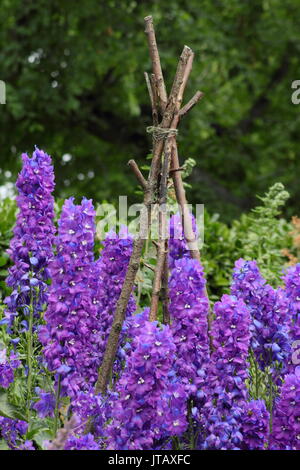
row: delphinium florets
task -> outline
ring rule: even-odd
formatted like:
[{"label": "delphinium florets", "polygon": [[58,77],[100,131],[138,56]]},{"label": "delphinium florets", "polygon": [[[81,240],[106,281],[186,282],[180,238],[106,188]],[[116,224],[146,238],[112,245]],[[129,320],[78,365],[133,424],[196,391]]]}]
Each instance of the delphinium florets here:
[{"label": "delphinium florets", "polygon": [[88,433],[88,434],[80,436],[73,436],[69,437],[65,445],[64,450],[100,450],[99,444],[96,442],[94,436],[90,433]]},{"label": "delphinium florets", "polygon": [[97,440],[99,448],[104,448],[105,444],[104,437],[105,433],[104,428],[108,421],[111,419],[113,407],[118,396],[117,392],[108,387],[105,395],[97,394],[91,387],[90,391],[80,392],[72,402],[72,413],[76,415],[78,423],[76,427],[75,437],[79,437],[85,434],[88,422],[92,422],[92,426],[93,434]]},{"label": "delphinium florets", "polygon": [[290,267],[284,275],[285,290],[289,305],[290,321],[289,330],[289,334],[291,346],[291,350],[288,362],[288,369],[289,373],[300,373],[300,264]]},{"label": "delphinium florets", "polygon": [[53,393],[51,392],[47,392],[36,387],[36,392],[39,398],[39,399],[33,406],[33,410],[34,408],[37,412],[39,417],[42,418],[48,417],[53,417],[54,415],[55,403],[55,397]]},{"label": "delphinium florets", "polygon": [[270,448],[274,450],[300,450],[300,375],[293,374],[285,375],[284,383],[281,389],[280,397],[276,400],[275,409],[273,420]]},{"label": "delphinium florets", "polygon": [[28,423],[24,421],[20,420],[16,420],[9,418],[7,418],[0,416],[0,437],[6,442],[10,449],[18,449],[24,442],[24,436],[28,429]]},{"label": "delphinium florets", "polygon": [[216,303],[214,308],[215,318],[212,324],[211,333],[213,340],[213,350],[210,359],[206,381],[206,390],[207,400],[203,409],[203,418],[204,438],[201,446],[205,449],[239,449],[243,438],[240,429],[240,421],[241,411],[240,406],[248,397],[246,385],[248,361],[247,362],[250,339],[250,314],[244,302],[234,296],[224,295],[220,302]]},{"label": "delphinium florets", "polygon": [[[133,239],[125,226],[121,226],[119,235],[112,231],[108,233],[105,239],[102,243],[103,247],[99,258],[94,264],[94,280],[92,284],[93,296],[93,302],[97,308],[98,329],[97,327],[98,353],[101,362],[103,356],[113,320],[115,308],[120,295],[133,247]],[[114,367],[114,372],[119,374],[125,357],[125,353],[122,346],[124,345],[125,335],[121,332],[119,344],[121,345],[118,350]],[[133,295],[131,295],[125,313],[125,319],[130,318],[133,313],[136,309],[136,304]]]},{"label": "delphinium florets", "polygon": [[255,261],[247,261],[240,259],[235,264],[235,268],[233,274],[233,280],[231,288],[231,292],[239,298],[243,299],[250,311],[252,317],[251,328],[251,346],[253,350],[257,361],[262,369],[268,366],[274,367],[276,363],[283,369],[286,367],[286,363],[290,353],[290,343],[288,333],[290,317],[289,319],[288,303],[284,290],[279,288],[276,290],[269,285],[262,277]]},{"label": "delphinium florets", "polygon": [[18,194],[17,198],[18,213],[14,233],[8,252],[14,264],[10,269],[6,283],[12,288],[12,292],[5,300],[7,307],[5,311],[5,318],[2,322],[8,323],[8,332],[15,337],[15,344],[18,340],[20,325],[23,329],[34,328],[30,323],[30,313],[38,320],[48,297],[48,287],[47,282],[50,278],[48,266],[52,256],[52,245],[55,233],[54,218],[54,199],[52,195],[54,188],[54,174],[50,156],[43,151],[36,148],[31,158],[26,154],[22,154],[23,166],[16,183]]},{"label": "delphinium florets", "polygon": [[96,381],[99,364],[97,337],[98,326],[96,305],[92,301],[92,294],[90,286],[94,256],[93,252],[95,228],[94,220],[95,212],[91,201],[84,198],[80,205],[76,206],[70,197],[64,204],[59,222],[58,235],[56,241],[56,255],[50,265],[50,269],[52,280],[47,311],[45,315],[46,325],[42,326],[39,333],[40,339],[44,347],[44,354],[49,370],[55,373],[57,380],[59,379],[62,392],[74,396],[81,390],[88,388]]},{"label": "delphinium florets", "polygon": [[230,400],[238,403],[239,400],[244,400],[247,396],[247,390],[245,382],[248,376],[247,372],[248,364],[247,360],[249,351],[250,339],[250,324],[251,320],[249,311],[244,302],[233,296],[227,295],[223,295],[221,301],[216,303],[214,307],[215,319],[212,324],[211,333],[213,340],[213,351],[211,355],[209,369],[210,386],[215,392],[220,387],[228,396]]},{"label": "delphinium florets", "polygon": [[127,360],[126,367],[117,385],[116,390],[118,396],[112,409],[112,419],[106,430],[107,442],[107,449],[151,449],[156,447],[155,443],[164,440],[173,435],[181,434],[187,426],[185,406],[186,396],[185,391],[179,383],[172,386],[173,379],[169,377],[174,361],[175,347],[169,326],[160,326],[155,322],[146,321],[133,341],[132,351]]},{"label": "delphinium florets", "polygon": [[14,381],[14,370],[20,367],[21,363],[16,354],[13,352],[10,353],[9,357],[7,357],[6,349],[2,349],[1,351],[0,349],[0,388],[8,388],[10,384]]},{"label": "delphinium florets", "polygon": [[267,409],[264,400],[252,400],[249,402],[245,402],[240,405],[242,410],[241,414],[240,423],[241,423],[240,430],[242,437],[241,450],[263,450],[267,448],[269,433],[269,425],[270,415]]},{"label": "delphinium florets", "polygon": [[207,364],[209,356],[208,321],[209,304],[204,290],[206,282],[204,278],[203,268],[197,260],[185,258],[181,260],[175,261],[175,266],[171,273],[169,284],[171,329],[176,347],[176,352],[175,371],[189,394],[195,395],[204,382]]},{"label": "delphinium florets", "polygon": [[[169,265],[171,269],[175,267],[175,262],[180,259],[190,259],[190,252],[187,245],[184,234],[184,228],[182,222],[182,216],[179,211],[170,218],[169,229],[170,234],[169,243]],[[196,220],[193,214],[189,214],[192,220],[192,226],[195,236],[197,236],[197,229]]]}]

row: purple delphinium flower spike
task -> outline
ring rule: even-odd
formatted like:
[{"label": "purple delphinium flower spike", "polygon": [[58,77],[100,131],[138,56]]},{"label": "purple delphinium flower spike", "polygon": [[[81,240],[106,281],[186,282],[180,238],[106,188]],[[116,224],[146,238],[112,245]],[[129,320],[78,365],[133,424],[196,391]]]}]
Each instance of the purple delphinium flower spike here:
[{"label": "purple delphinium flower spike", "polygon": [[[101,363],[113,320],[115,308],[120,295],[133,247],[133,239],[125,226],[122,226],[119,234],[110,231],[102,243],[103,247],[100,258],[94,264],[94,280],[92,281],[93,297],[93,302],[97,308],[97,312],[98,326],[96,334],[98,339],[98,349],[99,359]],[[119,348],[116,357],[116,362],[114,368],[114,372],[120,372],[126,355],[123,348],[125,339],[125,331],[122,331],[120,335]],[[130,318],[136,309],[136,304],[133,295],[131,295],[125,313],[125,319]]]},{"label": "purple delphinium flower spike", "polygon": [[250,324],[251,320],[249,311],[244,302],[233,296],[227,295],[223,295],[221,301],[216,303],[214,307],[215,319],[212,324],[211,333],[213,340],[213,351],[211,355],[209,369],[209,387],[215,392],[220,389],[226,392],[230,401],[237,403],[247,397],[247,389],[245,383],[247,376],[249,347],[250,343]]},{"label": "purple delphinium flower spike", "polygon": [[267,445],[269,434],[269,425],[270,415],[266,408],[265,402],[262,400],[252,400],[249,402],[244,402],[241,406],[242,411],[241,418],[241,424],[240,431],[243,437],[241,449],[248,450],[265,450]]},{"label": "purple delphinium flower spike", "polygon": [[[6,282],[12,288],[12,292],[5,300],[6,306],[5,317],[11,334],[15,318],[21,316],[20,322],[29,315],[28,305],[32,302],[34,309],[34,315],[38,318],[43,308],[43,304],[47,303],[48,291],[47,282],[50,276],[48,266],[52,256],[52,246],[55,232],[54,219],[54,199],[52,195],[54,188],[54,174],[50,156],[43,151],[36,148],[31,158],[26,154],[22,154],[23,166],[17,180],[16,186],[18,190],[17,203],[19,209],[13,235],[8,252],[14,264],[10,269]],[[18,336],[18,331],[12,332]]]},{"label": "purple delphinium flower spike", "polygon": [[185,430],[187,426],[185,406],[186,396],[184,389],[180,384],[173,384],[169,376],[174,362],[175,347],[169,326],[158,327],[157,322],[146,321],[133,341],[133,349],[127,360],[126,367],[117,385],[116,390],[118,396],[112,409],[112,420],[106,430],[108,449],[141,449],[151,449],[155,446],[155,442],[173,435],[180,434]]},{"label": "purple delphinium flower spike", "polygon": [[94,243],[95,225],[94,220],[95,212],[91,201],[84,198],[79,206],[74,205],[73,198],[69,198],[64,204],[59,222],[58,235],[56,241],[57,253],[49,267],[52,279],[48,306],[45,316],[46,324],[40,328],[39,336],[44,348],[44,354],[49,370],[56,373],[60,377],[62,392],[73,396],[80,391],[90,387],[96,381],[99,364],[98,346],[96,333],[99,329],[96,306],[92,301],[92,293],[90,287],[94,257],[93,251]]},{"label": "purple delphinium flower spike", "polygon": [[275,409],[273,420],[273,427],[271,437],[270,448],[274,450],[300,450],[300,375],[290,374],[285,376],[284,383],[281,389],[281,393],[279,399],[277,399]]},{"label": "purple delphinium flower spike", "polygon": [[288,373],[300,373],[300,264],[298,264],[289,268],[283,278],[285,285],[285,291],[289,304],[290,321],[289,330],[289,334],[291,345],[291,350],[288,362]]},{"label": "purple delphinium flower spike", "polygon": [[213,351],[210,358],[205,388],[207,399],[202,411],[202,425],[204,429],[204,439],[201,445],[205,449],[239,449],[242,442],[242,435],[240,429],[240,419],[242,411],[239,407],[248,397],[245,381],[247,377],[248,362],[247,361],[250,342],[250,314],[243,300],[238,300],[235,296],[223,295],[221,301],[216,303],[214,308],[215,318],[212,324],[211,333],[213,340]]},{"label": "purple delphinium flower spike", "polygon": [[205,283],[203,269],[200,263],[196,260],[186,258],[175,262],[175,266],[171,273],[169,284],[171,327],[171,329],[176,347],[176,353],[175,370],[182,383],[184,384],[189,395],[195,395],[204,382],[207,364],[209,356],[208,319],[209,303],[204,291]]},{"label": "purple delphinium flower spike", "polygon": [[[170,234],[169,243],[169,266],[172,270],[175,266],[175,262],[179,259],[190,259],[190,253],[187,244],[185,240],[181,214],[179,212],[170,217],[169,230]],[[196,220],[192,213],[191,215],[192,221],[192,228],[197,237],[197,229]]]},{"label": "purple delphinium flower spike", "polygon": [[262,277],[255,261],[246,261],[242,259],[235,262],[235,268],[233,274],[233,280],[231,288],[231,292],[239,298],[244,300],[250,311],[252,317],[251,330],[251,345],[259,365],[263,369],[267,366],[274,366],[275,362],[278,362],[284,371],[290,352],[290,343],[288,335],[289,316],[288,303],[286,295],[283,289],[273,289]]}]

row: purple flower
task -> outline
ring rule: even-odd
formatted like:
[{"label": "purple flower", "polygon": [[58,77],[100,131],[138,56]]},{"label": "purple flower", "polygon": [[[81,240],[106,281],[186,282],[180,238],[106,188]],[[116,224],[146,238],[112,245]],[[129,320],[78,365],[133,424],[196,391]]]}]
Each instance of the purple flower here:
[{"label": "purple flower", "polygon": [[36,450],[34,446],[32,441],[31,440],[27,440],[16,449],[18,450]]},{"label": "purple flower", "polygon": [[38,394],[40,399],[33,406],[33,410],[34,408],[37,412],[40,418],[44,418],[48,416],[53,417],[54,413],[55,405],[55,396],[50,392],[46,392],[38,389],[36,390]]},{"label": "purple flower", "polygon": [[205,438],[203,442],[200,441],[201,450],[240,450],[243,439],[240,429],[241,408],[235,406],[231,407],[229,412],[224,402],[220,401],[218,405],[211,408],[205,422]]},{"label": "purple flower", "polygon": [[145,321],[140,329],[139,333],[133,340],[133,349],[127,360],[126,367],[115,389],[118,395],[112,408],[112,419],[106,430],[107,444],[108,449],[152,449],[157,441],[164,439],[173,434],[181,434],[187,426],[185,405],[187,396],[183,388],[179,383],[173,384],[169,376],[174,362],[175,347],[169,326],[159,327],[157,323]]},{"label": "purple flower", "polygon": [[91,279],[94,274],[92,270],[94,259],[93,255],[95,227],[94,218],[95,212],[91,201],[84,198],[79,206],[74,205],[73,198],[69,198],[64,204],[59,222],[59,228],[56,243],[57,253],[49,267],[52,279],[49,295],[48,307],[45,316],[46,324],[40,328],[39,336],[44,348],[44,355],[50,371],[55,372],[60,376],[62,392],[73,396],[80,391],[87,388],[96,381],[99,364],[98,339],[97,334],[99,327],[97,317],[97,308],[92,299]]},{"label": "purple flower", "polygon": [[85,435],[79,436],[73,436],[69,437],[67,441],[64,449],[67,450],[100,450],[99,444],[95,441],[94,436],[90,433]]},{"label": "purple flower", "polygon": [[270,415],[266,408],[265,402],[262,400],[252,400],[249,402],[244,402],[241,406],[242,410],[240,431],[243,437],[243,440],[241,448],[247,450],[265,450],[268,440]]},{"label": "purple flower", "polygon": [[14,264],[10,269],[6,282],[12,288],[12,292],[5,300],[6,305],[5,316],[8,322],[8,332],[12,333],[14,318],[21,316],[21,320],[27,317],[29,313],[28,305],[32,304],[35,316],[39,318],[44,304],[47,300],[47,283],[49,276],[48,266],[52,256],[52,247],[55,231],[54,222],[54,200],[52,194],[54,187],[54,175],[50,156],[37,148],[30,159],[27,154],[22,154],[23,167],[18,177],[16,185],[18,190],[17,203],[19,210],[12,240],[8,252]]},{"label": "purple flower", "polygon": [[9,358],[7,358],[6,351],[6,349],[2,349],[4,350],[0,350],[0,387],[4,388],[8,388],[11,383],[13,382],[14,378],[14,369],[18,368],[21,364],[22,363],[18,360],[16,355],[12,351]]},{"label": "purple flower", "polygon": [[212,324],[211,334],[213,338],[213,351],[211,355],[209,369],[209,386],[211,390],[224,390],[231,401],[237,403],[247,397],[247,391],[245,381],[248,376],[247,370],[248,368],[248,357],[250,341],[250,313],[244,302],[233,296],[227,295],[223,295],[221,301],[216,303],[214,307],[215,319]]},{"label": "purple flower", "polygon": [[[105,351],[107,341],[110,331],[117,302],[120,295],[133,247],[133,240],[126,227],[122,226],[119,234],[110,231],[103,242],[103,247],[100,258],[94,263],[93,270],[92,288],[93,302],[97,309],[97,319],[98,325],[95,333],[97,337],[99,361],[101,362]],[[121,333],[119,342],[120,346],[118,350],[114,367],[114,373],[119,373],[124,362],[125,354],[123,347],[126,340],[126,333],[124,328]],[[136,308],[136,304],[133,295],[131,295],[125,313],[125,320],[131,317]]]},{"label": "purple flower", "polygon": [[23,441],[23,437],[27,431],[28,425],[26,422],[19,420],[14,420],[9,418],[5,418],[0,416],[0,437],[6,441],[8,445],[11,449],[17,449]]},{"label": "purple flower", "polygon": [[285,291],[289,304],[290,323],[289,326],[289,334],[291,346],[291,350],[288,362],[288,369],[290,373],[295,373],[299,369],[300,359],[300,264],[290,267],[283,278],[286,287]]},{"label": "purple flower", "polygon": [[80,392],[72,402],[72,413],[75,414],[78,420],[78,424],[76,430],[76,435],[82,435],[85,431],[86,425],[89,419],[93,419],[93,432],[97,439],[98,445],[104,446],[103,435],[104,437],[104,428],[107,421],[111,419],[112,408],[114,405],[114,401],[118,394],[109,389],[104,397],[100,394],[95,394],[92,387],[90,391]]},{"label": "purple flower", "polygon": [[[170,228],[169,248],[169,265],[172,270],[175,266],[175,262],[180,259],[190,259],[190,253],[184,236],[184,232],[182,224],[182,217],[180,213],[177,213],[170,218],[170,223],[169,230]],[[190,214],[192,221],[192,227],[196,237],[197,237],[197,231],[196,220],[194,216]]]},{"label": "purple flower", "polygon": [[203,449],[235,449],[240,448],[243,438],[240,429],[241,410],[240,406],[248,397],[245,381],[248,376],[247,370],[248,366],[247,358],[250,341],[250,313],[243,301],[238,299],[234,296],[223,295],[221,301],[216,303],[214,308],[215,318],[210,332],[213,338],[213,350],[210,359],[205,389],[207,400],[203,407],[201,424],[205,434],[200,444]]},{"label": "purple flower", "polygon": [[195,395],[198,389],[204,382],[209,354],[208,323],[207,317],[208,317],[209,306],[207,298],[204,291],[205,281],[202,267],[198,261],[186,258],[181,260],[175,261],[175,266],[170,277],[169,285],[171,325],[171,329],[176,347],[176,352],[175,371],[189,393]]},{"label": "purple flower", "polygon": [[273,419],[273,427],[271,437],[271,444],[270,448],[276,450],[300,450],[300,375],[290,374],[285,377],[284,383],[281,389],[281,393],[279,398],[276,402],[275,411]]},{"label": "purple flower", "polygon": [[290,344],[288,335],[289,323],[290,319],[287,298],[284,290],[279,288],[275,291],[262,277],[255,261],[247,261],[240,259],[235,263],[235,267],[233,275],[233,282],[231,288],[231,292],[239,298],[244,300],[250,311],[252,317],[251,332],[251,345],[257,360],[262,369],[269,365],[274,366],[276,361],[284,368],[290,353]]}]

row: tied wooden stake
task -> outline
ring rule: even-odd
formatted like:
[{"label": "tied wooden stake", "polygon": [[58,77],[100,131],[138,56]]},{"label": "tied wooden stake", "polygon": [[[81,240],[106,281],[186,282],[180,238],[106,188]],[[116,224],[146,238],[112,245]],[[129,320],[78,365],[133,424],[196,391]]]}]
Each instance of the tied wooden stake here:
[{"label": "tied wooden stake", "polygon": [[[159,301],[160,291],[162,296],[164,322],[169,324],[168,299],[168,242],[166,209],[168,176],[171,171],[176,193],[178,202],[181,208],[186,200],[180,172],[171,170],[181,168],[178,161],[176,138],[179,121],[204,95],[198,91],[190,101],[182,108],[181,107],[184,92],[191,69],[194,55],[190,47],[184,46],[178,65],[169,97],[167,95],[156,40],[152,17],[148,15],[145,19],[145,32],[147,36],[150,56],[152,64],[152,75],[145,73],[145,77],[151,103],[153,124],[151,131],[153,135],[153,144],[152,159],[148,178],[145,179],[134,159],[128,163],[144,192],[143,209],[140,216],[140,225],[139,232],[133,243],[133,249],[119,299],[117,303],[111,328],[95,388],[95,394],[105,394],[118,347],[119,337],[125,317],[127,305],[134,286],[135,278],[141,262],[144,242],[148,235],[151,224],[151,206],[158,201],[162,207],[159,216],[159,239],[156,244],[158,255],[154,275],[150,312],[150,321],[156,320]],[[192,257],[200,260],[200,255],[196,247],[194,232],[187,231],[185,235],[188,241]],[[85,430],[86,434],[92,430],[93,422],[90,417]],[[184,218],[188,228],[191,227],[190,214],[185,213]]]}]

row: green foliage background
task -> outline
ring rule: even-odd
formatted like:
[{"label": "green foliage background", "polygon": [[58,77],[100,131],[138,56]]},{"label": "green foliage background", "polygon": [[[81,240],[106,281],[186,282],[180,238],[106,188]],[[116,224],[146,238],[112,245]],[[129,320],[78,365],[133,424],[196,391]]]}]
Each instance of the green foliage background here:
[{"label": "green foliage background", "polygon": [[291,82],[299,78],[300,53],[300,6],[298,0],[253,0],[249,1],[229,0],[225,2],[216,0],[148,1],[86,0],[82,2],[35,0],[2,0],[0,24],[0,79],[7,83],[7,104],[0,106],[1,183],[8,178],[13,181],[20,166],[19,154],[24,151],[32,152],[35,143],[54,157],[57,179],[56,196],[63,197],[74,194],[112,201],[120,194],[128,194],[133,202],[135,182],[126,166],[127,160],[133,157],[142,165],[152,145],[144,128],[150,124],[150,109],[143,73],[150,68],[143,21],[144,15],[153,14],[166,81],[170,85],[182,47],[186,43],[196,52],[195,62],[186,97],[188,98],[199,88],[205,93],[205,98],[182,123],[178,140],[182,161],[189,157],[195,158],[197,165],[189,181],[193,184],[188,196],[192,203],[205,203],[210,213],[217,212],[226,223],[254,205],[255,195],[264,193],[268,187],[278,180],[284,183],[291,195],[286,215],[296,213],[300,192],[297,175],[300,169],[298,128],[300,123],[300,109],[291,103]]}]

